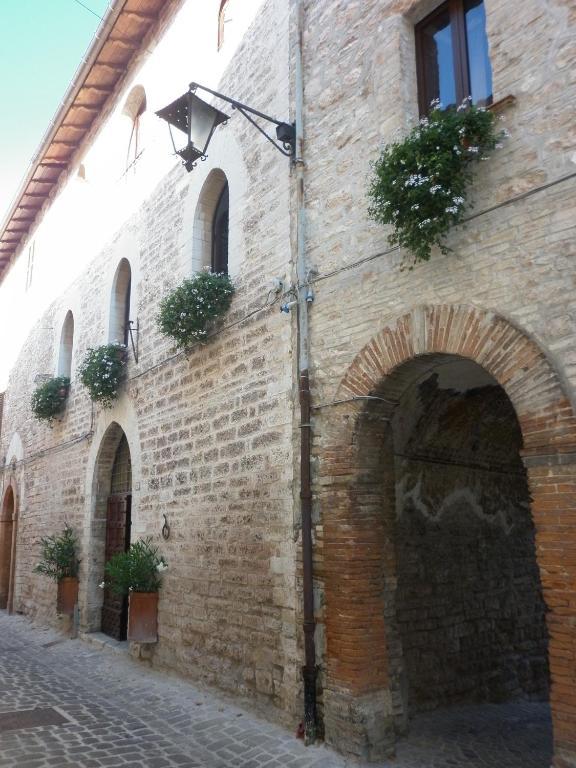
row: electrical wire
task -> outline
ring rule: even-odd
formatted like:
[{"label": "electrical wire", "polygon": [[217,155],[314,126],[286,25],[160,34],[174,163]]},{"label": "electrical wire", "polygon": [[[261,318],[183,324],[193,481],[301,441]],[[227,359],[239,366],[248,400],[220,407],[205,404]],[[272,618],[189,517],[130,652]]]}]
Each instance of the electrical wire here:
[{"label": "electrical wire", "polygon": [[104,17],[103,17],[87,5],[82,2],[80,1],[82,0],[73,0],[73,1],[93,15],[102,21],[104,21]]},{"label": "electrical wire", "polygon": [[[16,466],[23,466],[48,454],[57,453],[66,448],[93,437],[94,431],[94,406],[92,402],[90,430],[84,434],[63,443],[43,449],[22,460],[16,462]],[[265,303],[244,315],[235,321],[220,328],[208,335],[208,339],[214,338],[223,332],[239,325],[260,312],[275,305],[282,297],[272,288],[268,293]],[[137,380],[148,373],[162,367],[171,361],[187,355],[202,344],[197,343],[186,351],[182,351],[170,356],[127,379],[127,383]],[[0,472],[4,473],[12,468],[14,464],[10,464],[0,467]],[[274,300],[270,302],[270,297],[276,293]],[[202,406],[206,405],[205,399]],[[23,399],[28,395],[22,395]]]},{"label": "electrical wire", "polygon": [[[214,338],[220,334],[242,323],[256,314],[268,308],[273,306],[280,300],[281,296],[273,289],[268,292],[266,302],[261,306],[256,308],[237,320],[222,327],[207,335],[207,340]],[[127,379],[127,383],[136,380],[149,373],[162,367],[168,363],[181,357],[187,356],[196,349],[204,345],[199,342],[184,350],[176,353],[162,360],[146,369],[135,374]],[[274,293],[276,293],[274,300],[270,302],[270,296]]]},{"label": "electrical wire", "polygon": [[[528,198],[533,195],[567,181],[576,177],[576,171],[515,196],[476,213],[472,214],[456,224],[456,227],[460,226],[480,217]],[[303,287],[320,282],[341,273],[355,268],[384,256],[389,255],[400,250],[400,246],[396,245],[389,248],[383,251],[375,253],[325,273],[310,277],[308,281],[298,287]]]}]

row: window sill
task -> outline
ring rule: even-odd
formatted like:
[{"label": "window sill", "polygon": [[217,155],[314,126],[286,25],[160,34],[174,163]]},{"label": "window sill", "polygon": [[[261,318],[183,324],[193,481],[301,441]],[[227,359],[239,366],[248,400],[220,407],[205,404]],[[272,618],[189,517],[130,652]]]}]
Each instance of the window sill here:
[{"label": "window sill", "polygon": [[486,109],[492,112],[497,113],[504,111],[507,107],[512,106],[516,103],[516,96],[509,94],[486,107]]}]

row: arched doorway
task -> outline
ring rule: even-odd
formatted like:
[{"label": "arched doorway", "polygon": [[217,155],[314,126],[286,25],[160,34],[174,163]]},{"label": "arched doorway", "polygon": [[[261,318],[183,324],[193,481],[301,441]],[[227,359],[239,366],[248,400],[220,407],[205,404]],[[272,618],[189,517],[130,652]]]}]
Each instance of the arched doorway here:
[{"label": "arched doorway", "polygon": [[[409,379],[391,418],[395,484],[395,520],[387,532],[394,540],[396,586],[387,640],[399,649],[390,662],[396,731],[409,737],[399,744],[399,757],[414,750],[422,735],[444,725],[445,732],[437,746],[456,757],[464,740],[460,732],[465,729],[470,766],[481,765],[484,750],[496,756],[502,749],[502,763],[510,749],[516,752],[518,768],[530,757],[534,765],[549,768],[552,752],[549,704],[548,639],[539,569],[536,560],[534,533],[526,471],[521,459],[522,435],[512,404],[500,384],[475,362],[450,355],[436,355],[415,378],[410,375],[411,361],[397,370],[397,377]],[[514,721],[515,727],[501,728],[504,720]],[[420,714],[435,711],[432,718]]]},{"label": "arched doorway", "polygon": [[[123,432],[115,453],[110,476],[110,492],[107,499],[106,510],[106,525],[104,559],[107,563],[115,554],[126,551],[130,547],[132,475],[130,451],[126,437]],[[109,589],[105,589],[102,610],[101,628],[104,633],[118,640],[125,640],[127,628],[127,597],[118,596]]]},{"label": "arched doorway", "polygon": [[0,521],[0,608],[5,609],[10,607],[11,600],[13,565],[13,539],[15,512],[15,499],[12,486],[8,486],[3,499]]},{"label": "arched doorway", "polygon": [[562,660],[576,648],[576,630],[568,608],[576,596],[575,535],[568,524],[576,506],[576,419],[555,372],[537,345],[503,318],[468,306],[420,308],[386,325],[357,356],[335,395],[333,409],[322,411],[319,494],[323,512],[320,550],[325,596],[326,651],[324,689],[324,722],[327,740],[341,750],[375,761],[391,756],[413,713],[436,706],[513,698],[535,699],[546,695],[546,633],[541,620],[546,602],[555,764],[569,766],[576,757],[576,714],[572,703],[573,669]]}]

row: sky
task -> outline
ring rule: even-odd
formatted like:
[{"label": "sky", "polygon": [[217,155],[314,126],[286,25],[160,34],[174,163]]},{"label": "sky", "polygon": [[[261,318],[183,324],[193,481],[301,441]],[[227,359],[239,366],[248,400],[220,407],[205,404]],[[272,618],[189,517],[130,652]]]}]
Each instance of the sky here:
[{"label": "sky", "polygon": [[103,16],[109,0],[82,0],[83,5],[77,0],[0,0],[0,223],[2,222],[46,130],[51,119],[57,110],[71,80],[100,22],[96,14]]}]

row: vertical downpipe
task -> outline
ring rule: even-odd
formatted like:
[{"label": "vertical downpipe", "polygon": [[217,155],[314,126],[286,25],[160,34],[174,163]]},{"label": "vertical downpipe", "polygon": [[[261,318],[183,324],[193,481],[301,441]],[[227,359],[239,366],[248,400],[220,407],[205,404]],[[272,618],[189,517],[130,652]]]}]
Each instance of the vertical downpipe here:
[{"label": "vertical downpipe", "polygon": [[303,91],[302,38],[304,26],[304,0],[297,0],[297,32],[295,56],[295,91],[296,147],[295,164],[297,185],[297,260],[298,300],[298,370],[300,413],[300,495],[302,538],[303,584],[303,623],[305,662],[302,669],[304,689],[304,727],[306,745],[315,742],[317,727],[316,696],[316,662],[313,571],[311,468],[310,464],[311,450],[311,400],[309,380],[309,335],[307,290],[308,274],[305,249],[304,145],[303,128]]}]

